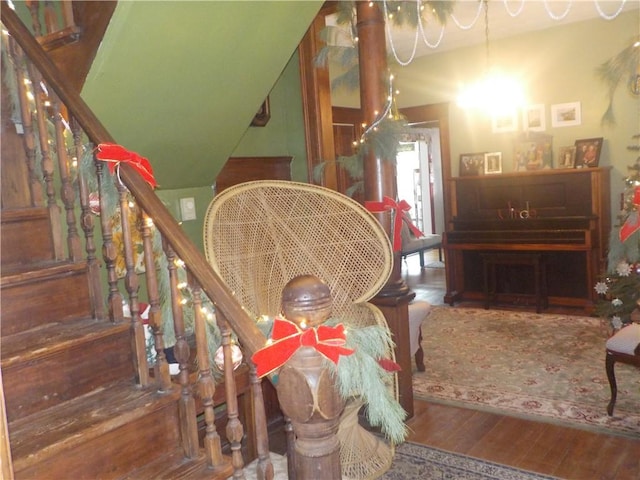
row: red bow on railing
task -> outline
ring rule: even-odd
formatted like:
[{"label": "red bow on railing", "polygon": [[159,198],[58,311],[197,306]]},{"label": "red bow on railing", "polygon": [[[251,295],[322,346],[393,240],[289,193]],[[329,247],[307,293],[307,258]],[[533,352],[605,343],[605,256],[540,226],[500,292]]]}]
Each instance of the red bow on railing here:
[{"label": "red bow on railing", "polygon": [[152,188],[156,188],[157,184],[153,174],[152,168],[148,160],[134,152],[129,151],[120,145],[114,144],[98,144],[97,149],[96,159],[107,162],[110,173],[113,175],[117,166],[122,162],[130,164],[143,178]]},{"label": "red bow on railing", "polygon": [[261,377],[271,373],[285,364],[300,347],[311,347],[328,359],[337,364],[340,355],[351,355],[355,351],[344,347],[345,339],[344,328],[342,324],[333,327],[321,325],[317,328],[301,329],[293,322],[279,318],[275,318],[271,338],[272,343],[254,353],[252,359],[257,369],[257,376]]},{"label": "red bow on railing", "polygon": [[620,238],[622,242],[626,241],[628,237],[632,235],[635,232],[640,229],[640,186],[636,186],[634,191],[633,204],[636,207],[634,212],[630,213],[625,222],[620,229]]},{"label": "red bow on railing", "polygon": [[395,210],[393,230],[392,232],[393,238],[393,242],[392,242],[394,251],[400,251],[402,247],[401,230],[403,221],[407,223],[409,229],[413,232],[415,236],[420,237],[425,235],[412,223],[410,217],[406,214],[411,208],[410,204],[404,200],[397,203],[389,197],[385,196],[382,201],[365,201],[365,208],[366,208],[373,213]]}]

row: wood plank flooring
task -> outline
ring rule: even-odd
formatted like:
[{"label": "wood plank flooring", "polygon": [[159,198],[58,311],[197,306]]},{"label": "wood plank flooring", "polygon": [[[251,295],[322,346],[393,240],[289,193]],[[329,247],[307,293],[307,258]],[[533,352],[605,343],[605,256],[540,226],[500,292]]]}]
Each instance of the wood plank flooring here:
[{"label": "wood plank flooring", "polygon": [[[598,433],[485,412],[425,402],[415,399],[414,404],[414,417],[407,423],[411,431],[408,440],[427,445],[565,479],[586,480],[640,480],[640,440]],[[445,269],[428,267],[421,270],[416,255],[403,262],[403,279],[416,293],[416,298],[425,300],[434,305],[442,305],[445,291]],[[427,265],[438,260],[436,251],[432,251],[425,260]],[[573,313],[565,310],[560,311],[552,310],[556,313]]]}]

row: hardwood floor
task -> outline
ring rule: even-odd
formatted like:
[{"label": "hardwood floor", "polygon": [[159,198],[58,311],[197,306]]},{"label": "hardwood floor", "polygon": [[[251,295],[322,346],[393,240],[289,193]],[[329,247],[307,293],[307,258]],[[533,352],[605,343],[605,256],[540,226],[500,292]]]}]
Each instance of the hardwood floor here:
[{"label": "hardwood floor", "polygon": [[[414,405],[414,417],[407,422],[411,432],[408,440],[427,445],[565,479],[586,480],[640,480],[640,440],[570,428],[507,416],[415,400]],[[442,305],[445,291],[445,274],[443,268],[420,268],[417,255],[403,261],[403,279],[416,293],[416,298],[425,300],[434,305]],[[437,251],[432,251],[425,260],[427,265],[438,260]],[[572,313],[566,310],[549,309],[555,313]],[[462,306],[479,306],[470,303]],[[581,315],[581,310],[572,312]]]}]

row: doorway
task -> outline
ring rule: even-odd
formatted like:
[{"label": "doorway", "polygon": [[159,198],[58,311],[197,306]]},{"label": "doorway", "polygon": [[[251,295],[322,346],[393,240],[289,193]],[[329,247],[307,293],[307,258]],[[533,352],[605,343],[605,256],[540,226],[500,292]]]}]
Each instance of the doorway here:
[{"label": "doorway", "polygon": [[438,127],[413,127],[406,141],[402,142],[400,150],[396,158],[397,170],[397,184],[398,198],[406,201],[412,206],[409,214],[414,224],[425,234],[442,234],[444,230],[444,213],[442,179],[442,157],[440,151],[440,132]]}]

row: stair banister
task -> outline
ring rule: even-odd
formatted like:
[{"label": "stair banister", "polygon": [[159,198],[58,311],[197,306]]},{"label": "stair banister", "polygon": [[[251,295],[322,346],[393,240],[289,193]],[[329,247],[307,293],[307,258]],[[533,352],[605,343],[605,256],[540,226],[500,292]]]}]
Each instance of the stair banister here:
[{"label": "stair banister", "polygon": [[[204,292],[216,302],[216,307],[225,315],[246,351],[251,354],[264,345],[265,337],[252,319],[235,299],[230,291],[209,265],[205,257],[190,240],[151,188],[133,168],[126,164],[120,164],[120,177],[128,189],[132,192],[141,208],[153,217],[154,224],[174,249],[178,257],[188,265],[191,273],[201,286]],[[1,18],[10,33],[33,63],[37,65],[43,77],[82,127],[91,141],[96,144],[105,143],[116,143],[114,139],[80,96],[61,81],[61,75],[49,57],[7,3],[2,0],[1,7]]]}]

